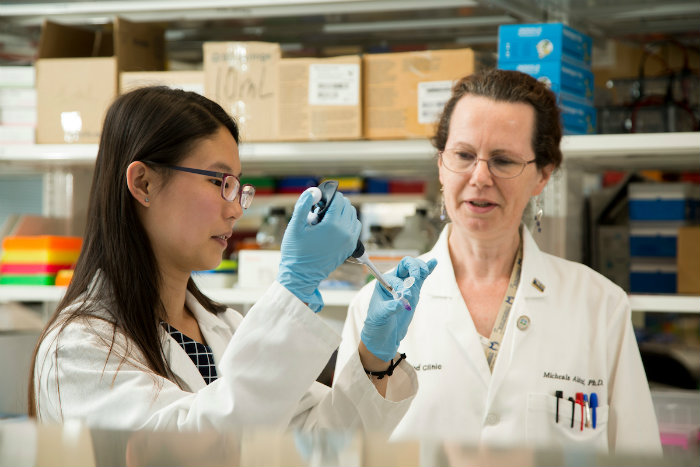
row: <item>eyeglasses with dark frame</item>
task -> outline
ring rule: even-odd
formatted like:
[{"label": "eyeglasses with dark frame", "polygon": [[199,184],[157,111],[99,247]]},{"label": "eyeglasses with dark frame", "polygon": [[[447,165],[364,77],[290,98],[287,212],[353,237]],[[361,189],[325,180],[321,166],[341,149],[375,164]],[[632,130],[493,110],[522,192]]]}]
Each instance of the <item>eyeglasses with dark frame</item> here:
[{"label": "eyeglasses with dark frame", "polygon": [[147,164],[158,166],[175,170],[207,176],[217,179],[215,183],[221,186],[221,196],[225,201],[234,202],[238,197],[240,205],[244,209],[249,209],[255,194],[255,187],[249,184],[241,185],[239,177],[233,174],[192,168],[179,166],[163,163],[148,161]]},{"label": "eyeglasses with dark frame", "polygon": [[452,149],[446,149],[438,153],[445,167],[452,172],[461,173],[468,173],[475,169],[478,161],[482,161],[486,163],[489,171],[494,177],[505,179],[509,179],[517,177],[522,174],[526,166],[536,162],[536,159],[526,161],[516,156],[511,156],[502,154],[498,154],[486,159],[482,159],[467,151]]}]

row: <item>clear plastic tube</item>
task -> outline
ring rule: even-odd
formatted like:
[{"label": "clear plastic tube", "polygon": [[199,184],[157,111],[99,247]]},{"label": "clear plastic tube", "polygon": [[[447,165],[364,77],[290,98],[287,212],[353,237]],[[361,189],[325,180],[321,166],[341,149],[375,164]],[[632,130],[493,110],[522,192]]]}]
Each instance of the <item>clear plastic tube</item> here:
[{"label": "clear plastic tube", "polygon": [[410,304],[406,298],[396,292],[391,286],[383,277],[381,273],[371,261],[368,256],[366,252],[356,259],[367,266],[373,274],[377,280],[386,290],[390,292],[393,297],[401,302],[402,306],[409,312],[412,308]]}]

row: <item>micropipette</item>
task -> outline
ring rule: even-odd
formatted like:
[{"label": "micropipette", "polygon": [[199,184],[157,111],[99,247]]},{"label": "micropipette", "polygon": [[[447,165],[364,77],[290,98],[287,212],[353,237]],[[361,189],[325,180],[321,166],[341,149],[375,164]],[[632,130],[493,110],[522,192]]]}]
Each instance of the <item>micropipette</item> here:
[{"label": "micropipette", "polygon": [[[327,180],[322,183],[313,191],[314,205],[307,216],[307,222],[312,225],[320,222],[331,203],[339,186],[337,180]],[[369,258],[361,241],[358,239],[356,247],[351,256],[367,266],[380,284],[396,299],[400,301],[405,310],[411,311],[412,307],[406,298],[396,292],[391,286],[383,277],[381,273],[372,262]],[[414,280],[408,281],[414,278],[408,277],[404,283],[404,289],[410,288]]]},{"label": "micropipette", "polygon": [[[353,252],[352,257],[356,258],[360,262],[366,265],[370,270],[377,280],[386,290],[390,292],[394,299],[398,299],[406,310],[410,311],[412,308],[408,300],[403,295],[399,295],[383,277],[379,270],[376,267],[369,258],[362,242],[358,239],[356,250]],[[408,289],[413,282],[412,280],[408,286],[404,286]],[[408,279],[412,279],[414,278],[408,277],[404,284],[408,283]]]}]

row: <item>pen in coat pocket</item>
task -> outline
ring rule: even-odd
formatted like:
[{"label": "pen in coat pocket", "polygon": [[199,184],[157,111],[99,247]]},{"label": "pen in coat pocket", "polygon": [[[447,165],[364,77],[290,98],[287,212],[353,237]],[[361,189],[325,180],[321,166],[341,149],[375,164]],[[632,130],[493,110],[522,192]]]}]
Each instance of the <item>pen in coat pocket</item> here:
[{"label": "pen in coat pocket", "polygon": [[598,399],[597,395],[595,392],[591,393],[589,402],[592,413],[592,428],[595,429],[597,425],[597,415]]},{"label": "pen in coat pocket", "polygon": [[575,400],[576,404],[580,404],[581,406],[581,419],[580,430],[583,431],[584,423],[584,396],[582,392],[577,392],[575,396]]},{"label": "pen in coat pocket", "polygon": [[575,405],[575,400],[571,397],[568,397],[568,399],[571,403],[571,428],[575,427],[574,426]]},{"label": "pen in coat pocket", "polygon": [[564,397],[563,396],[563,391],[559,390],[555,391],[556,402],[556,406],[555,421],[557,424],[559,421],[559,400]]}]

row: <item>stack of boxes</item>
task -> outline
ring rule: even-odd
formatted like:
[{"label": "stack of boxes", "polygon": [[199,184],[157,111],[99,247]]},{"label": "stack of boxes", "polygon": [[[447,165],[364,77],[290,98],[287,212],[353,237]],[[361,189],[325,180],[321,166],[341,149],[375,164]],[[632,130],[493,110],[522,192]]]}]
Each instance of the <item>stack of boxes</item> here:
[{"label": "stack of boxes", "polygon": [[592,43],[591,38],[561,23],[545,23],[547,24],[503,25],[499,27],[498,54],[498,68],[508,70],[516,70],[528,74],[549,85],[557,97],[562,114],[562,123],[565,134],[591,134],[596,132],[596,113],[593,103],[594,80],[591,70],[591,57]]},{"label": "stack of boxes", "polygon": [[35,79],[34,66],[0,66],[0,144],[35,144],[35,130],[37,121]]},{"label": "stack of boxes", "polygon": [[488,54],[478,53],[468,48],[324,57],[286,58],[277,42],[204,42],[202,70],[166,71],[165,37],[162,27],[155,23],[135,23],[117,17],[113,22],[97,30],[46,21],[43,26],[36,62],[37,116],[36,143],[98,143],[106,109],[118,94],[146,85],[162,85],[199,92],[221,105],[238,123],[242,140],[248,142],[423,138],[432,137],[436,121],[449,97],[455,81],[490,63]]},{"label": "stack of boxes", "polygon": [[37,116],[37,144],[57,144],[68,143],[91,144],[98,143],[106,110],[119,93],[120,72],[164,70],[165,64],[165,31],[159,24],[131,22],[117,17],[113,24],[103,30],[95,30],[47,21],[43,24],[36,62]]},{"label": "stack of boxes", "polygon": [[700,268],[700,258],[692,258],[678,249],[679,232],[700,221],[700,185],[679,182],[666,183],[630,183],[629,188],[630,250],[630,293],[666,293],[673,294],[684,291],[678,289],[678,280],[679,264],[684,265],[689,261],[696,266],[687,268],[694,271],[697,279]]},{"label": "stack of boxes", "polygon": [[81,237],[53,236],[8,236],[3,239],[0,260],[0,285],[55,285],[57,275],[59,271],[72,269],[79,256],[82,243]]}]

